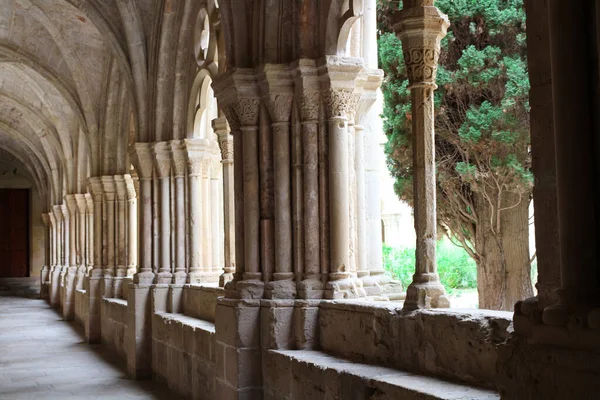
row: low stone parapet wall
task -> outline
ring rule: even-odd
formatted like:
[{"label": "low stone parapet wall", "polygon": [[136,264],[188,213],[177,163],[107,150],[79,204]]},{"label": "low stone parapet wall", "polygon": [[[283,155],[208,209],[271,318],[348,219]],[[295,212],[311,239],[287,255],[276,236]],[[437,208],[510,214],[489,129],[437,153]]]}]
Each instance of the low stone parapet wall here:
[{"label": "low stone parapet wall", "polygon": [[185,285],[183,289],[183,313],[188,316],[195,317],[207,321],[214,322],[217,299],[225,294],[224,289],[220,287],[213,286]]},{"label": "low stone parapet wall", "polygon": [[127,301],[122,299],[110,298],[103,298],[101,306],[101,332],[102,342],[126,360],[127,354],[125,341],[127,330]]},{"label": "low stone parapet wall", "polygon": [[400,308],[392,304],[376,304],[363,302],[326,301],[320,305],[319,325],[320,347],[322,351],[350,359],[390,367],[421,374],[437,376],[447,379],[484,387],[495,387],[497,354],[496,347],[505,341],[512,329],[512,314],[508,312],[481,310],[425,310],[403,315]]},{"label": "low stone parapet wall", "polygon": [[215,327],[213,323],[184,315],[158,312],[153,314],[152,321],[152,367],[155,379],[164,382],[172,390],[186,398],[214,400],[215,364],[216,360],[215,347]]},{"label": "low stone parapet wall", "polygon": [[85,297],[86,291],[82,289],[77,289],[75,292],[75,321],[83,326],[87,317],[85,303]]}]

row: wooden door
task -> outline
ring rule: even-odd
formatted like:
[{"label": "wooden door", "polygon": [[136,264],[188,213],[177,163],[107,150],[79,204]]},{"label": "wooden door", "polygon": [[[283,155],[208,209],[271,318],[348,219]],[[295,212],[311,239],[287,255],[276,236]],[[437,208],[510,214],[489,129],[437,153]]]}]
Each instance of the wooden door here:
[{"label": "wooden door", "polygon": [[29,276],[29,189],[0,189],[0,277],[25,277]]}]

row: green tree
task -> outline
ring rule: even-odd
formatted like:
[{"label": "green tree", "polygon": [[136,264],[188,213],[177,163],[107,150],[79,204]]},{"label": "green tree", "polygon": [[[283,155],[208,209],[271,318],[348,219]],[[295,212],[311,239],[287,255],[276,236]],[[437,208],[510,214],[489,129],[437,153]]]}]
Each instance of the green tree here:
[{"label": "green tree", "polygon": [[[525,15],[522,0],[436,0],[436,6],[449,17],[451,24],[447,36],[443,39],[437,81],[439,87],[435,95],[436,121],[437,212],[439,228],[454,242],[464,248],[477,263],[479,302],[481,308],[508,310],[516,301],[532,296],[530,271],[528,210],[534,178],[530,172],[528,78],[526,56]],[[386,73],[383,89],[385,104],[383,118],[388,141],[386,149],[388,167],[395,178],[395,190],[401,199],[412,203],[411,103],[401,43],[392,31],[392,15],[403,6],[399,1],[379,0],[379,43],[380,65]]]}]

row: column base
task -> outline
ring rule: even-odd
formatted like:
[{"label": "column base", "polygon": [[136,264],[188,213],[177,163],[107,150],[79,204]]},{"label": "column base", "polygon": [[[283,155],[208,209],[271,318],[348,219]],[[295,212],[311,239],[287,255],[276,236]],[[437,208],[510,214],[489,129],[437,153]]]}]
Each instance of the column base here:
[{"label": "column base", "polygon": [[78,267],[77,268],[75,284],[76,289],[83,289],[84,287],[83,283],[84,279],[84,277],[87,273],[87,267],[82,265]]},{"label": "column base", "polygon": [[294,273],[274,273],[273,276],[274,280],[266,283],[265,286],[265,297],[268,299],[296,299],[296,282],[292,279],[294,279]]},{"label": "column base", "polygon": [[439,278],[437,274],[424,274],[421,276],[415,277],[407,289],[406,298],[403,308],[403,312],[411,312],[419,309],[438,308],[450,308],[450,301],[446,294],[445,289],[439,281]]},{"label": "column base", "polygon": [[52,266],[50,273],[49,302],[52,308],[59,306],[60,292],[60,273],[63,267],[59,265],[54,265],[56,266]]},{"label": "column base", "polygon": [[240,299],[254,299],[259,300],[263,298],[265,289],[265,284],[260,280],[261,274],[259,273],[244,273],[244,280],[237,282],[236,286],[236,290],[239,295]]},{"label": "column base", "polygon": [[298,283],[297,288],[297,292],[298,298],[303,299],[322,299],[324,296],[325,285],[320,275],[309,275],[305,276],[304,280]]},{"label": "column base", "polygon": [[215,283],[219,281],[219,277],[218,273],[209,272],[203,271],[191,271],[188,276],[187,283],[194,284],[211,283]]},{"label": "column base", "polygon": [[335,273],[330,273],[330,279],[325,288],[324,297],[327,299],[345,299],[366,297],[366,293],[362,285],[362,281],[357,278],[357,276],[351,273],[341,272],[337,272]]},{"label": "column base", "polygon": [[278,300],[261,300],[261,310],[260,314],[261,320],[261,342],[263,350],[274,350],[295,349],[294,326],[294,314],[295,300]]},{"label": "column base", "polygon": [[104,273],[103,281],[101,288],[101,297],[108,298],[114,298],[114,279],[115,279],[113,275],[107,275],[107,274],[106,270]]},{"label": "column base", "polygon": [[319,307],[322,300],[298,300],[295,302],[294,317],[294,328],[295,348],[299,350],[306,350],[317,349],[319,346]]},{"label": "column base", "polygon": [[145,285],[150,285],[154,282],[155,276],[155,274],[151,271],[143,271],[138,273],[137,273],[133,276],[133,280],[134,284]]},{"label": "column base", "polygon": [[233,272],[225,272],[219,276],[219,287],[225,287],[226,284],[234,279],[234,275]]},{"label": "column base", "polygon": [[155,279],[157,284],[168,284],[172,283],[173,276],[171,272],[167,272],[163,271],[164,272],[160,272],[157,274]]},{"label": "column base", "polygon": [[176,271],[174,275],[173,274],[172,282],[173,284],[182,285],[187,283],[187,273],[184,271]]}]

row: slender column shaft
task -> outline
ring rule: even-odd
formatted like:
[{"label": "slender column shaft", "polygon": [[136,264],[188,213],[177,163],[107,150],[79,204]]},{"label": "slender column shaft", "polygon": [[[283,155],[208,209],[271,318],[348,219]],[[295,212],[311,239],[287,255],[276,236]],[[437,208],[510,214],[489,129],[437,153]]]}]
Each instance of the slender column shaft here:
[{"label": "slender column shaft", "polygon": [[329,162],[330,212],[330,244],[331,274],[348,271],[350,261],[349,244],[350,246],[348,233],[350,228],[349,211],[350,194],[348,188],[348,130],[347,119],[344,117],[334,117],[329,120]]},{"label": "slender column shaft", "polygon": [[185,253],[186,248],[185,243],[185,220],[186,216],[185,207],[185,184],[183,176],[177,176],[174,180],[175,186],[174,190],[175,196],[175,214],[176,218],[175,241],[175,271],[177,276],[181,276],[184,280],[186,276]]},{"label": "slender column shaft", "polygon": [[281,275],[282,278],[293,279],[292,246],[292,224],[290,191],[291,185],[290,135],[289,122],[273,123],[273,144],[274,166],[274,201],[275,233],[274,237],[275,245],[275,261],[276,273]]},{"label": "slender column shaft", "polygon": [[137,197],[133,182],[128,182],[128,198],[127,205],[128,209],[127,214],[127,241],[128,249],[127,253],[128,257],[127,263],[128,267],[128,271],[127,276],[132,276],[136,272],[138,261],[137,262],[138,254],[138,210]]},{"label": "slender column shaft", "polygon": [[91,268],[93,268],[94,260],[94,207],[93,200],[90,194],[86,194],[86,234],[86,265],[88,273]]},{"label": "slender column shaft", "polygon": [[203,198],[202,197],[202,169],[203,161],[206,156],[207,148],[207,140],[203,139],[191,139],[186,141],[185,145],[187,153],[187,157],[189,212],[188,222],[189,244],[189,274],[188,278],[190,283],[198,283],[205,282],[207,278],[202,268],[203,264],[203,253],[205,250],[202,245]]},{"label": "slender column shaft", "polygon": [[303,187],[304,195],[303,199],[304,211],[304,279],[320,279],[320,245],[319,226],[320,222],[319,213],[319,157],[318,126],[316,121],[307,121],[302,124],[303,139],[302,137],[303,151]]},{"label": "slender column shaft", "polygon": [[258,140],[258,131],[257,127],[250,126],[242,127],[242,132],[244,152],[243,164],[244,172],[243,176],[244,182],[244,233],[245,273],[250,277],[260,279],[260,241],[259,226],[260,222],[259,181]]},{"label": "slender column shaft", "polygon": [[355,138],[354,121],[350,121],[348,125],[348,178],[349,200],[349,226],[350,260],[350,265],[349,269],[354,272],[357,270],[356,265],[356,243],[357,239],[356,224],[357,217],[356,210],[356,185],[355,162]]},{"label": "slender column shaft", "polygon": [[66,205],[62,204],[63,222],[63,266],[70,266],[71,258],[71,234],[70,236],[71,225],[70,216]]},{"label": "slender column shaft", "polygon": [[233,162],[233,139],[228,130],[227,120],[223,119],[217,119],[213,121],[213,128],[218,138],[221,151],[222,165],[223,195],[223,244],[224,264],[223,273],[220,277],[219,284],[222,288],[228,282],[232,280],[235,269],[235,212],[234,189],[234,179],[233,175],[234,171]]},{"label": "slender column shaft", "polygon": [[357,240],[356,244],[357,262],[358,277],[362,277],[368,275],[367,252],[366,208],[365,177],[364,142],[364,129],[362,125],[355,125],[355,152],[356,194],[356,221]]},{"label": "slender column shaft", "polygon": [[117,208],[117,216],[116,225],[117,241],[116,245],[117,253],[117,260],[116,260],[119,271],[124,276],[127,264],[127,240],[126,227],[127,219],[126,215],[127,209],[125,198],[121,198],[116,202]]},{"label": "slender column shaft", "polygon": [[234,191],[235,217],[235,242],[234,240],[236,267],[235,273],[239,275],[239,279],[246,272],[245,253],[245,227],[244,202],[245,198],[244,185],[244,151],[243,140],[241,131],[233,131],[233,152],[234,162],[233,166],[234,172]]},{"label": "slender column shaft", "polygon": [[273,146],[273,133],[269,121],[267,107],[262,103],[260,111],[258,138],[258,155],[259,165],[258,169],[260,201],[260,242],[261,246],[260,251],[260,269],[265,282],[273,280],[273,274],[275,270],[274,206],[274,179]]},{"label": "slender column shaft", "polygon": [[210,275],[212,272],[213,261],[212,242],[213,239],[211,221],[213,217],[211,205],[212,204],[210,178],[210,159],[208,158],[203,159],[202,172],[201,189],[202,195],[202,199],[201,203],[202,207],[202,219],[201,223],[202,227],[202,246],[203,250],[202,265],[203,270],[206,275]]},{"label": "slender column shaft", "polygon": [[158,228],[156,232],[158,236],[157,245],[159,246],[158,257],[158,264],[159,270],[157,278],[157,283],[164,284],[172,282],[171,260],[171,196],[170,187],[171,179],[172,151],[168,142],[159,142],[154,144],[154,158],[156,169],[158,176],[158,185],[157,224]]},{"label": "slender column shaft", "polygon": [[152,224],[153,220],[152,189],[152,178],[148,177],[140,177],[140,204],[139,208],[141,212],[139,216],[140,235],[139,240],[139,248],[138,246],[140,272],[148,275],[152,274],[153,248],[152,249],[153,241]]},{"label": "slender column shaft", "polygon": [[223,237],[221,229],[221,223],[222,207],[218,207],[223,203],[220,194],[220,184],[219,180],[221,165],[215,160],[213,155],[211,162],[211,178],[210,182],[211,190],[212,216],[211,221],[212,243],[213,265],[213,275],[218,276],[222,273],[223,269],[222,251]]}]

